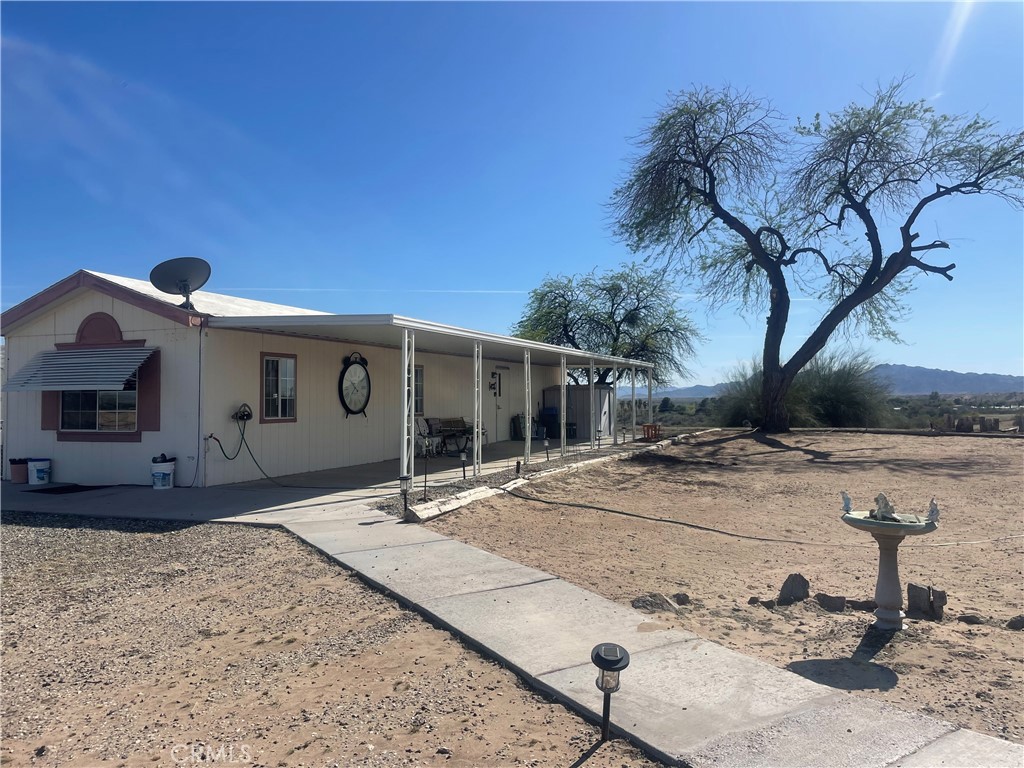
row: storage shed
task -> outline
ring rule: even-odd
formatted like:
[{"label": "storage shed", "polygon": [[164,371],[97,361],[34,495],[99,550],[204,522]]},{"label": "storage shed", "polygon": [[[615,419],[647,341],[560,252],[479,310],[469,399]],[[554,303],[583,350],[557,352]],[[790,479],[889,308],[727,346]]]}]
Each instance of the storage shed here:
[{"label": "storage shed", "polygon": [[[609,385],[595,385],[592,391],[588,385],[566,385],[566,412],[567,438],[590,441],[591,437],[612,440],[614,401],[613,388]],[[542,421],[551,437],[560,437],[561,433],[559,428],[561,387],[557,386],[545,387],[543,394]]]}]

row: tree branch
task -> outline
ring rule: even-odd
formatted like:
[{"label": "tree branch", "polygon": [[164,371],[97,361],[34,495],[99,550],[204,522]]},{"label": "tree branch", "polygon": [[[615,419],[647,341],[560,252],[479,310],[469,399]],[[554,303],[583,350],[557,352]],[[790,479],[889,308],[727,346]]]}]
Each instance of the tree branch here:
[{"label": "tree branch", "polygon": [[915,258],[911,257],[908,265],[916,267],[925,272],[940,274],[949,281],[953,281],[953,277],[947,273],[956,267],[955,262],[944,267],[940,267],[927,264]]},{"label": "tree branch", "polygon": [[695,241],[700,235],[704,233],[711,224],[713,224],[716,219],[717,218],[713,216],[707,220],[688,240],[689,244]]},{"label": "tree branch", "polygon": [[875,279],[882,269],[883,253],[878,229],[871,212],[864,203],[855,197],[846,181],[841,182],[842,196],[849,204],[850,209],[857,215],[865,226],[866,236],[871,247],[871,265],[865,272],[863,282],[868,284]]},{"label": "tree branch", "polygon": [[915,246],[910,248],[910,252],[914,252],[927,251],[935,249],[949,249],[950,247],[948,243],[944,241],[937,240],[927,245]]}]

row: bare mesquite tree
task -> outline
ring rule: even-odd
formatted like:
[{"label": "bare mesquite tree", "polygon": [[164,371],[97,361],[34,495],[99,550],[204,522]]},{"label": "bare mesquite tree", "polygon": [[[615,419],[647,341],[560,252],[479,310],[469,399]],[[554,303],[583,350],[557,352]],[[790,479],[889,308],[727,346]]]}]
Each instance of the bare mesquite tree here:
[{"label": "bare mesquite tree", "polygon": [[[869,105],[852,104],[837,113],[786,129],[783,117],[766,101],[732,89],[701,88],[677,94],[638,141],[641,152],[611,201],[618,233],[633,250],[659,254],[680,268],[715,308],[736,300],[748,310],[768,311],[763,351],[762,402],[766,431],[787,431],[789,420],[784,400],[796,374],[822,349],[839,327],[864,329],[871,337],[897,339],[893,324],[906,314],[905,296],[915,276],[931,272],[951,280],[955,264],[934,264],[934,255],[950,246],[943,240],[923,242],[918,229],[923,214],[938,212],[941,203],[967,195],[992,194],[1019,210],[1024,203],[1024,132],[999,133],[994,122],[977,116],[938,115],[926,102],[907,100],[901,80],[878,89]],[[819,323],[786,362],[781,355],[794,289],[823,302],[827,308]]]},{"label": "bare mesquite tree", "polygon": [[[653,363],[655,367],[652,383],[667,383],[673,373],[686,378],[685,361],[694,355],[693,343],[702,337],[686,315],[676,308],[676,290],[664,269],[645,269],[636,265],[624,265],[618,271],[546,278],[540,286],[532,291],[521,318],[512,330],[515,335],[533,340]],[[611,383],[613,368],[595,369],[595,384]],[[577,384],[587,380],[589,369],[569,370],[570,377]],[[629,369],[619,369],[619,380],[628,379]]]}]

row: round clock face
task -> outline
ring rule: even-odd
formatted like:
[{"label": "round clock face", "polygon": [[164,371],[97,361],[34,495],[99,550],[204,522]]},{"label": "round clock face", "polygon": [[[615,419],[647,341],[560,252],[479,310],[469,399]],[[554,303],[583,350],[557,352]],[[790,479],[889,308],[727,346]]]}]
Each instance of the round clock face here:
[{"label": "round clock face", "polygon": [[348,364],[343,368],[339,380],[339,395],[343,406],[350,415],[364,412],[370,398],[371,386],[368,370],[362,362],[356,361]]}]

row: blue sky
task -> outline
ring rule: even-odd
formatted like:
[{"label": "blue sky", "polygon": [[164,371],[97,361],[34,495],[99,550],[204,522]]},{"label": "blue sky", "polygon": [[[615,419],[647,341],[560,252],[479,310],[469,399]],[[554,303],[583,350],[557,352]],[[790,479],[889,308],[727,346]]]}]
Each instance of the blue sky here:
[{"label": "blue sky", "polygon": [[[179,255],[201,256],[214,266],[208,290],[340,313],[395,313],[503,333],[518,319],[528,293],[547,275],[608,269],[635,257],[612,237],[605,204],[628,167],[631,144],[672,92],[697,84],[739,86],[766,97],[791,118],[836,110],[894,76],[913,75],[908,92],[947,112],[981,112],[1009,131],[1024,124],[1024,12],[1020,3],[629,3],[406,4],[292,3],[2,3],[2,307],[8,308],[81,267],[144,279],[154,264]],[[1020,212],[993,198],[948,202],[921,232],[953,244],[954,283],[935,275],[918,277],[912,315],[898,327],[906,344],[859,342],[879,361],[1012,375],[1024,373],[1024,223]],[[729,308],[711,315],[681,285],[679,302],[705,333],[691,383],[714,383],[761,350],[763,318]],[[788,332],[793,349],[822,308],[798,301]]]}]

